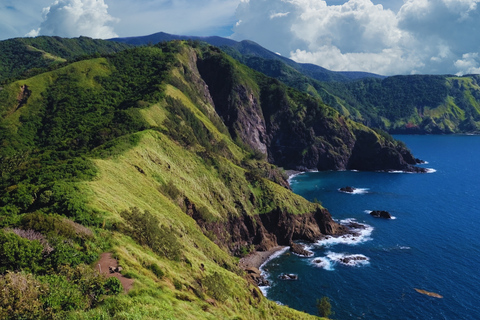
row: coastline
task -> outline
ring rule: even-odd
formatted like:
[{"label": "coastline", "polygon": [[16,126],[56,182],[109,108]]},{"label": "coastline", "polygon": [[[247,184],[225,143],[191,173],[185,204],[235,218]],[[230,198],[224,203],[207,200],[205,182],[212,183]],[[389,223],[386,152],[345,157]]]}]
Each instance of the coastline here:
[{"label": "coastline", "polygon": [[253,268],[260,269],[262,266],[264,264],[270,260],[270,258],[280,251],[289,247],[283,246],[277,246],[265,251],[256,251],[240,259],[239,263],[239,267],[245,270],[249,268]]}]

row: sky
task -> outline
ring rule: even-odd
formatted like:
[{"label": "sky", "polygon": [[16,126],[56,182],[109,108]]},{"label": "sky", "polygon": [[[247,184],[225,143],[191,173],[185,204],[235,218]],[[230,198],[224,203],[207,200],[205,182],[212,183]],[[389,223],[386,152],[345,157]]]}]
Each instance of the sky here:
[{"label": "sky", "polygon": [[480,74],[480,0],[273,0],[22,0],[0,0],[0,40],[16,37],[47,35],[66,37],[88,36],[94,38],[106,38],[149,35],[160,31],[174,34],[207,36],[216,35],[238,40],[251,39],[266,48],[298,62],[313,63],[334,71],[366,71],[384,75],[405,74]]}]

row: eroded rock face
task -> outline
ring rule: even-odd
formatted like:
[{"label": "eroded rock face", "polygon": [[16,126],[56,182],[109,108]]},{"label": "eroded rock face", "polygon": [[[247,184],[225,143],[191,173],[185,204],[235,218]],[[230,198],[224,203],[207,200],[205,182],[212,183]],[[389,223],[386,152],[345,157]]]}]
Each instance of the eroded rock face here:
[{"label": "eroded rock face", "polygon": [[187,214],[191,216],[198,224],[205,234],[215,235],[214,242],[227,249],[234,254],[239,255],[242,248],[253,244],[256,250],[265,251],[277,246],[288,246],[292,245],[294,240],[300,240],[312,242],[321,238],[326,235],[341,235],[349,232],[348,228],[337,223],[333,220],[329,212],[325,209],[318,209],[312,213],[296,215],[277,209],[265,214],[255,215],[251,216],[247,214],[236,217],[231,217],[226,221],[206,222],[197,211],[195,205],[186,199]]},{"label": "eroded rock face", "polygon": [[212,54],[198,59],[197,65],[200,75],[208,86],[209,92],[215,105],[215,109],[229,130],[231,135],[258,152],[266,156],[269,162],[288,169],[298,169],[303,168],[321,170],[363,170],[367,171],[386,170],[397,170],[422,172],[426,169],[414,167],[417,162],[408,149],[394,141],[391,137],[385,136],[357,123],[352,122],[312,97],[292,92],[277,80],[259,77],[259,87],[253,88],[246,79],[235,72],[235,66],[220,55]]}]

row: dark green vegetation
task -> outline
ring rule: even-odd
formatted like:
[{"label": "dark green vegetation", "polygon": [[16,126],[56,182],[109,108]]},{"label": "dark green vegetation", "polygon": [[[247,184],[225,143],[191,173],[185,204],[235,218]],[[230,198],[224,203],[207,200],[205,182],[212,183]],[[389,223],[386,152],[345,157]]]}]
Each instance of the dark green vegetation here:
[{"label": "dark green vegetation", "polygon": [[[311,203],[289,191],[282,168],[357,169],[414,169],[415,160],[404,146],[382,131],[374,131],[343,116],[317,99],[246,67],[216,48],[201,43],[177,41],[85,58],[21,80],[7,81],[0,91],[0,281],[5,288],[0,297],[0,319],[131,319],[181,318],[186,319],[306,319],[312,316],[267,301],[238,267],[238,258],[253,249],[264,250],[296,240],[312,241],[326,234],[340,234],[345,232],[318,203]],[[98,273],[97,262],[103,252],[111,252],[121,265],[123,277],[135,280],[133,288],[125,295],[118,281]]]},{"label": "dark green vegetation", "polygon": [[316,305],[318,312],[318,314],[322,317],[330,317],[333,313],[331,310],[331,306],[330,299],[327,297],[325,296],[320,299],[317,299]]},{"label": "dark green vegetation", "polygon": [[220,47],[227,53],[242,63],[254,69],[277,79],[290,86],[319,98],[325,103],[333,107],[343,115],[368,126],[382,129],[392,133],[422,134],[475,133],[480,132],[480,75],[468,75],[461,77],[449,75],[419,75],[386,77],[360,72],[333,72],[312,64],[300,64],[269,51],[250,41],[239,42],[217,37],[201,37],[176,36],[163,33],[159,33],[150,36],[115,39],[111,40],[136,45],[164,41],[172,39],[193,39],[207,42]]},{"label": "dark green vegetation", "polygon": [[128,45],[82,37],[74,39],[69,39],[57,37],[48,37],[43,36],[34,38],[18,38],[6,40],[0,42],[0,84],[6,80],[20,77],[25,78],[42,72],[49,68],[54,68],[65,64],[65,62],[74,60],[97,54],[106,54],[118,52],[129,47]]}]

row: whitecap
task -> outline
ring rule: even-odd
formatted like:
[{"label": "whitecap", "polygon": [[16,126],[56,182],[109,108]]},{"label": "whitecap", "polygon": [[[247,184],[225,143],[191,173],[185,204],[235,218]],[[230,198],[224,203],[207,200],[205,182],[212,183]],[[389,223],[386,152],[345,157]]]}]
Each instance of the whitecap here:
[{"label": "whitecap", "polygon": [[318,240],[315,244],[321,246],[330,247],[339,244],[351,245],[355,245],[371,240],[371,234],[374,228],[368,224],[359,223],[354,219],[343,219],[339,223],[346,226],[350,229],[351,233],[339,236],[326,236],[322,239]]},{"label": "whitecap", "polygon": [[[264,266],[270,261],[280,256],[286,252],[289,248],[290,247],[285,247],[277,251],[265,260],[259,269],[261,272],[261,276],[266,279],[269,279],[269,274],[266,270],[265,272]],[[270,286],[259,286],[259,288],[264,296],[266,297]]]},{"label": "whitecap", "polygon": [[367,192],[371,189],[367,188],[353,188],[353,190],[352,192],[344,191],[340,189],[338,189],[338,191],[343,193],[350,194],[364,194],[369,193]]},{"label": "whitecap", "polygon": [[426,168],[427,172],[425,173],[433,173],[437,172],[437,170],[432,168]]},{"label": "whitecap", "polygon": [[270,261],[280,256],[286,252],[288,249],[289,251],[289,247],[285,247],[277,251],[267,258],[262,264],[259,269],[262,271],[263,274],[264,270],[263,267]]},{"label": "whitecap", "polygon": [[311,264],[316,267],[322,268],[325,270],[329,271],[333,271],[334,269],[331,260],[326,257],[317,257],[311,260]]},{"label": "whitecap", "polygon": [[368,265],[370,259],[366,256],[362,254],[356,254],[340,253],[330,252],[331,251],[327,252],[327,258],[333,262],[334,263],[339,263],[346,266],[361,266]]}]

